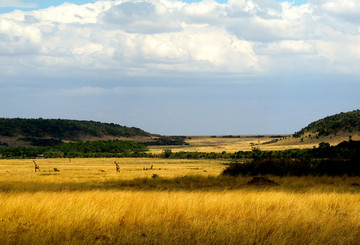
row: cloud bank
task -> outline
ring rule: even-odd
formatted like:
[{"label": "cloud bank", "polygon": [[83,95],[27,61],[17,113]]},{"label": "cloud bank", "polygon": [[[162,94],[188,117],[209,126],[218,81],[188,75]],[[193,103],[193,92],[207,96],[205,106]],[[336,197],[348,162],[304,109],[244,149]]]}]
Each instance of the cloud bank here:
[{"label": "cloud bank", "polygon": [[[119,115],[114,121],[113,110],[127,118],[126,124],[132,126],[152,125],[149,131],[162,132],[154,129],[157,123],[164,128],[169,121],[176,126],[191,129],[194,124],[209,122],[208,131],[220,123],[219,118],[228,118],[232,123],[229,128],[248,126],[248,130],[262,120],[283,133],[276,114],[264,116],[261,120],[250,112],[260,113],[272,110],[266,106],[271,105],[279,108],[295,97],[298,103],[304,103],[300,96],[284,96],[287,92],[295,93],[300,89],[303,94],[315,88],[323,88],[324,84],[308,85],[318,78],[323,81],[329,78],[340,78],[333,87],[338,91],[349,76],[355,82],[360,76],[360,2],[353,0],[310,0],[305,4],[296,5],[288,2],[279,2],[268,0],[228,0],[225,4],[212,0],[190,3],[174,0],[116,0],[112,1],[101,1],[80,5],[65,3],[59,6],[29,11],[15,11],[0,15],[0,102],[12,105],[0,111],[5,116],[23,116],[78,117],[78,111],[82,111],[82,118],[105,120],[122,123]],[[195,120],[189,123],[181,118],[186,114],[171,112],[171,105],[187,112],[186,116]],[[233,117],[231,110],[254,116],[254,120]],[[208,109],[195,108],[194,103],[211,105],[218,114]],[[11,1],[12,6],[27,7],[22,1]],[[25,98],[32,101],[24,107],[24,100],[15,101],[12,97]],[[332,107],[340,110],[357,101],[349,99],[345,107]],[[355,90],[341,91],[344,100],[348,99],[347,94]],[[319,95],[310,93],[313,105]],[[290,113],[294,108],[284,108],[283,113]],[[82,110],[87,103],[92,105],[91,109]],[[269,97],[266,93],[271,93],[279,97]],[[38,111],[30,110],[31,103]],[[298,81],[309,81],[304,86]],[[119,106],[108,106],[115,101]],[[2,7],[8,1],[0,1]],[[85,100],[93,95],[93,101]],[[145,116],[149,121],[142,124]],[[76,96],[82,100],[69,99]],[[274,84],[278,80],[284,84]],[[41,97],[30,100],[36,95]],[[318,119],[319,113],[313,118]]]},{"label": "cloud bank", "polygon": [[6,63],[6,69],[3,65],[2,73],[31,70],[61,69],[109,70],[131,75],[140,73],[149,74],[165,71],[188,72],[213,72],[243,74],[265,74],[280,72],[284,69],[294,70],[295,66],[303,71],[316,72],[333,72],[358,73],[360,53],[360,4],[354,0],[336,1],[314,1],[298,6],[285,2],[280,3],[260,0],[229,0],[225,5],[209,0],[188,4],[180,1],[162,0],[153,0],[131,1],[99,1],[95,3],[81,5],[67,4],[36,11],[17,11],[0,15],[0,58],[2,64]]}]

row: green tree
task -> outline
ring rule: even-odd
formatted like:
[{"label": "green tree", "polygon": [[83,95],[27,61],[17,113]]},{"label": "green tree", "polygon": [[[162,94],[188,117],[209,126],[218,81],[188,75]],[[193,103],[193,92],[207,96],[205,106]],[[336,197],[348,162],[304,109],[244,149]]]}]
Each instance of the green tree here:
[{"label": "green tree", "polygon": [[169,149],[165,149],[164,151],[163,149],[163,154],[165,158],[169,158],[172,154],[172,151]]}]

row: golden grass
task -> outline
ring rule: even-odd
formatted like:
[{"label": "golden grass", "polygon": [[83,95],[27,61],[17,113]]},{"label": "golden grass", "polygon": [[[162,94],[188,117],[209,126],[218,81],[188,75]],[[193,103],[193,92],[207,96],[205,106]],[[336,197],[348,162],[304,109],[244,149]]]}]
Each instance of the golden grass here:
[{"label": "golden grass", "polygon": [[32,193],[1,193],[1,217],[0,240],[1,244],[93,244],[98,243],[113,244],[265,244],[356,244],[360,239],[360,212],[360,195],[344,194],[322,194],[316,193],[300,194],[272,191],[245,191],[239,190],[228,192],[152,192],[130,191],[98,191],[50,193],[46,192]]},{"label": "golden grass", "polygon": [[[198,160],[176,159],[142,158],[79,158],[71,159],[70,163],[68,159],[61,158],[56,159],[37,159],[36,162],[41,168],[41,172],[36,175],[33,174],[34,170],[33,160],[29,159],[10,159],[8,160],[0,159],[0,181],[7,178],[16,179],[20,181],[26,179],[45,179],[45,181],[52,181],[57,180],[62,182],[88,179],[107,180],[122,178],[120,179],[130,179],[146,177],[151,177],[154,173],[164,177],[174,177],[192,174],[208,176],[218,176],[225,167],[223,163],[228,162],[223,160]],[[122,175],[117,174],[114,161],[118,161]],[[60,169],[60,172],[54,172],[54,168]],[[151,165],[154,165],[151,171]]]},{"label": "golden grass", "polygon": [[170,149],[174,152],[184,151],[191,152],[213,152],[220,153],[224,151],[228,152],[247,151],[251,150],[254,145],[269,148],[268,146],[261,146],[262,143],[270,141],[274,139],[269,136],[266,136],[262,138],[258,138],[254,136],[243,136],[239,138],[224,138],[220,136],[215,137],[209,136],[191,136],[191,139],[187,139],[184,141],[190,145],[176,146],[149,146],[150,152],[158,154],[162,152],[165,149]]},{"label": "golden grass", "polygon": [[[345,133],[334,136],[328,136],[317,139],[314,137],[309,138],[307,134],[301,142],[301,138],[287,137],[278,141],[279,142],[268,144],[262,144],[274,140],[270,134],[260,138],[255,136],[242,136],[239,138],[224,138],[219,136],[215,137],[209,136],[191,136],[191,139],[187,139],[184,141],[190,145],[178,146],[149,146],[150,152],[157,154],[161,153],[165,149],[170,149],[174,152],[184,151],[189,152],[213,152],[220,153],[224,151],[231,153],[239,151],[250,151],[255,147],[265,151],[272,151],[292,149],[303,149],[317,147],[320,142],[327,142],[332,145],[336,145],[343,141],[349,140],[349,135]],[[352,134],[352,140],[360,140],[360,134]]]},{"label": "golden grass", "polygon": [[[118,159],[122,172],[117,174],[112,159],[73,159],[70,164],[67,159],[42,159],[37,161],[43,171],[35,173],[31,160],[0,160],[0,244],[357,244],[360,239],[360,187],[350,185],[354,183],[360,183],[360,177],[288,177],[284,178],[270,177],[281,185],[274,187],[252,187],[245,184],[251,177],[227,178],[216,178],[224,167],[220,161],[197,160],[129,159]],[[186,175],[198,175],[199,177],[182,178],[174,179]],[[200,188],[192,188],[195,181],[200,182]],[[152,174],[158,174],[160,178],[151,179]],[[213,181],[222,188],[211,186]],[[152,165],[153,170],[144,170]],[[52,172],[55,167],[61,172]]]}]

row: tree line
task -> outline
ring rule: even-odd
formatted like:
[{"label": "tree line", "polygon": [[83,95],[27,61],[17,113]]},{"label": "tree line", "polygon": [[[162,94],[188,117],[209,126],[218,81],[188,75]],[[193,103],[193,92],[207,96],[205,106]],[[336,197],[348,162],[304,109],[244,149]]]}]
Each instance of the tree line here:
[{"label": "tree line", "polygon": [[0,154],[1,158],[36,158],[40,156],[47,158],[78,157],[136,157],[145,156],[145,152],[148,150],[147,146],[132,141],[112,140],[108,140],[106,141],[99,141],[77,142],[64,144],[60,145],[56,145],[52,147],[0,147]]}]

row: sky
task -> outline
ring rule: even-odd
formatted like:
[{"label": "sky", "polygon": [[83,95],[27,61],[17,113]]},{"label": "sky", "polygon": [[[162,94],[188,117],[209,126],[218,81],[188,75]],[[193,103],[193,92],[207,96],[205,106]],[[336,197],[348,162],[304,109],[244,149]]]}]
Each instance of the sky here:
[{"label": "sky", "polygon": [[0,117],[13,118],[56,118],[100,121],[140,128],[151,133],[170,135],[291,134],[321,118],[338,113],[359,109],[360,99],[360,0],[297,0],[293,1],[257,0],[204,0],[200,1],[160,0],[122,0],[104,1],[90,0],[72,1],[50,0],[44,1],[0,0]]}]

